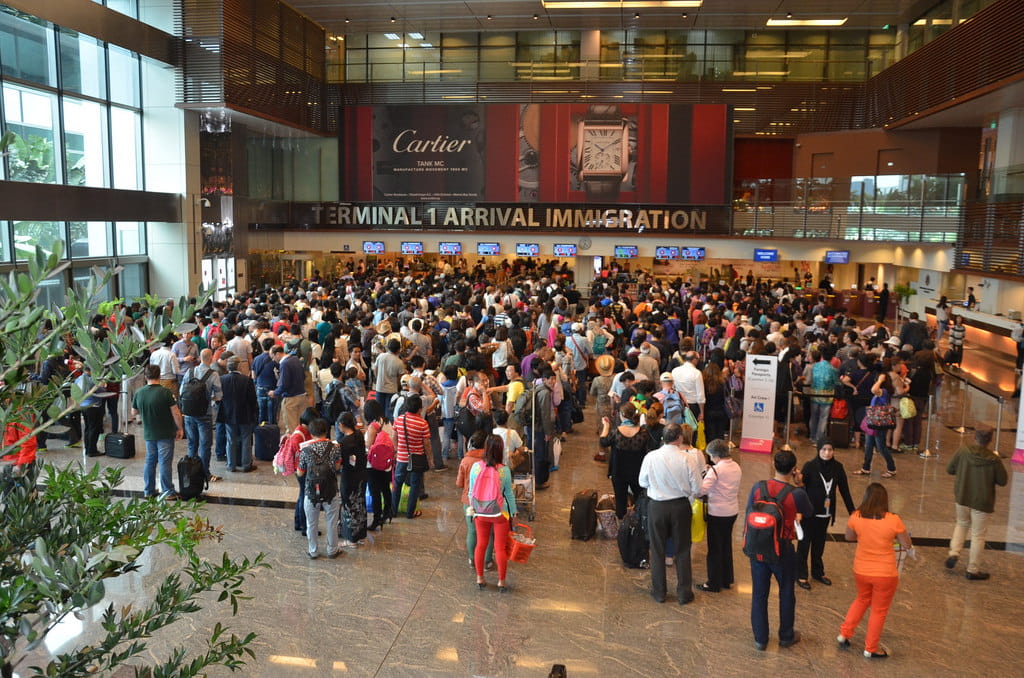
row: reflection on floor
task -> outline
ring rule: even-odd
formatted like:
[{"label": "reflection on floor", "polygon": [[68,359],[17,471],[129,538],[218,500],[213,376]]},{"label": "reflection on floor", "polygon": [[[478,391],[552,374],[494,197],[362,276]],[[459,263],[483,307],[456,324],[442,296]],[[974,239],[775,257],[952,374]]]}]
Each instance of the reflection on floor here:
[{"label": "reflection on floor", "polygon": [[[574,491],[590,487],[610,493],[603,466],[592,461],[596,437],[590,420],[569,436],[559,471],[552,474],[551,489],[539,494],[534,531],[539,543],[528,564],[510,564],[511,595],[498,595],[489,571],[490,588],[478,592],[465,553],[465,527],[453,470],[426,474],[430,497],[419,520],[400,518],[336,560],[307,560],[302,537],[291,529],[295,481],[273,475],[266,462],[253,474],[229,474],[209,492],[221,501],[206,506],[210,518],[228,530],[224,544],[206,547],[210,555],[265,552],[272,566],[248,586],[254,598],[242,605],[239,618],[228,620],[233,631],[258,631],[257,657],[240,675],[274,678],[312,676],[546,676],[553,662],[567,664],[569,676],[643,676],[748,675],[753,672],[792,676],[947,676],[1016,674],[1024,663],[1024,646],[1019,641],[1019,605],[1024,596],[1024,569],[1018,552],[1024,550],[1024,480],[1016,464],[1008,488],[1000,488],[988,537],[1009,550],[986,550],[984,566],[993,574],[989,582],[967,582],[962,569],[944,570],[945,547],[921,546],[918,562],[908,562],[882,638],[893,657],[883,662],[864,659],[860,652],[866,620],[855,637],[853,651],[838,650],[833,638],[853,596],[852,545],[832,542],[825,550],[826,569],[835,585],[797,591],[797,627],[804,639],[793,648],[754,651],[749,621],[750,573],[739,547],[740,529],[734,532],[737,586],[719,594],[697,593],[697,603],[684,607],[650,600],[648,572],[623,568],[613,540],[570,541],[567,512]],[[936,461],[905,454],[897,456],[898,476],[885,482],[893,504],[917,540],[943,545],[953,530],[952,480],[943,464],[964,439],[953,430],[966,408],[968,423],[995,415],[994,407],[971,395],[964,409],[961,388],[947,381],[933,420],[931,449],[942,455]],[[141,571],[111,584],[109,598],[119,604],[143,598],[177,565],[170,552],[147,553]],[[216,617],[204,610],[151,640],[152,657],[158,658],[179,644],[198,651]],[[90,610],[85,623],[71,619],[50,637],[46,650],[55,653],[89,641],[99,610]],[[766,456],[741,454],[745,489],[769,473]],[[128,490],[141,490],[142,456],[127,462]],[[46,451],[46,460],[74,464],[82,457],[78,450]],[[693,546],[694,582],[703,582],[705,546]],[[862,452],[847,448],[836,455],[850,471],[861,462]],[[792,440],[801,463],[815,453],[802,437]],[[1004,430],[999,448],[1009,457],[1013,432]],[[853,494],[858,500],[869,479],[852,477]],[[1003,415],[1003,428],[1013,428],[1017,414],[1012,408]],[[834,529],[841,533],[846,517],[843,512]],[[675,591],[670,567],[668,590]],[[876,459],[874,481],[882,467]]]}]

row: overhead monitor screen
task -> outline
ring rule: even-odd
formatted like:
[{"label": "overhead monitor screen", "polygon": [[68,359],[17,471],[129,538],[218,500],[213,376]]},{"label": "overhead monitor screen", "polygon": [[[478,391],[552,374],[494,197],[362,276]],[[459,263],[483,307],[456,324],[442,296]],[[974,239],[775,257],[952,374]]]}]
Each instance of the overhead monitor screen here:
[{"label": "overhead monitor screen", "polygon": [[500,244],[496,242],[477,243],[477,254],[481,256],[495,256],[500,255]]},{"label": "overhead monitor screen", "polygon": [[384,242],[380,241],[363,241],[363,254],[383,254],[385,250]]},{"label": "overhead monitor screen", "polygon": [[825,263],[830,264],[849,264],[849,250],[838,250],[836,251],[826,251],[825,258]]},{"label": "overhead monitor screen", "polygon": [[441,242],[439,245],[439,254],[449,256],[462,256],[462,246],[461,242]]},{"label": "overhead monitor screen", "polygon": [[537,243],[516,243],[516,257],[540,257],[540,245]]},{"label": "overhead monitor screen", "polygon": [[666,260],[672,260],[679,259],[680,255],[680,248],[675,246],[660,246],[655,248],[655,259]]},{"label": "overhead monitor screen", "polygon": [[706,255],[706,251],[704,247],[685,247],[680,249],[680,258],[684,260],[695,261],[703,261]]},{"label": "overhead monitor screen", "polygon": [[577,245],[573,244],[555,244],[553,247],[553,253],[555,257],[575,257],[577,254]]},{"label": "overhead monitor screen", "polygon": [[630,259],[638,257],[638,247],[634,246],[614,246],[614,257],[621,259]]},{"label": "overhead monitor screen", "polygon": [[778,262],[778,249],[755,249],[753,259],[756,262]]},{"label": "overhead monitor screen", "polygon": [[401,253],[404,255],[421,255],[424,253],[423,242],[409,242],[401,242]]}]

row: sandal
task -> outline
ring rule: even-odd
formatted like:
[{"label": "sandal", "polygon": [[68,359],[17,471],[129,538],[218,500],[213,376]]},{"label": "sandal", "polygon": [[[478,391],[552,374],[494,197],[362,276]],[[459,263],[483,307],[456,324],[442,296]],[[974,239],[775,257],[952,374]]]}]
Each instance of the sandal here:
[{"label": "sandal", "polygon": [[866,475],[870,475],[870,470],[860,469],[857,470],[851,473],[854,475],[859,475],[861,476]]},{"label": "sandal", "polygon": [[881,474],[882,479],[883,478],[891,478],[895,476],[896,472],[897,471],[886,471]]},{"label": "sandal", "polygon": [[407,515],[407,518],[411,519],[413,518],[417,518],[421,516],[422,516],[422,510],[418,509],[411,515]]}]

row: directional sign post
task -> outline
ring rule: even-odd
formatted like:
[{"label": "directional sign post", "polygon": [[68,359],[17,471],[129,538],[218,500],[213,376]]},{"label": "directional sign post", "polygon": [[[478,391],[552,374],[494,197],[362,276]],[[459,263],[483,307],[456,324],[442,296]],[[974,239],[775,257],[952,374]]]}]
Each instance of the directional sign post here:
[{"label": "directional sign post", "polygon": [[772,450],[774,430],[775,397],[778,362],[773,356],[762,356],[746,355],[746,371],[744,377],[744,388],[742,434],[740,446],[741,451],[770,454]]}]

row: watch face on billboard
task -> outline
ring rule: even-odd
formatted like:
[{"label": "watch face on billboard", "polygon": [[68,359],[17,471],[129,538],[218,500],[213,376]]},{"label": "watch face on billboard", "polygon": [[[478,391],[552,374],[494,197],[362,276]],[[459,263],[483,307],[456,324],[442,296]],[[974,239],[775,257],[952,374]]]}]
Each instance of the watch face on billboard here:
[{"label": "watch face on billboard", "polygon": [[422,255],[424,251],[422,242],[409,242],[401,242],[401,253],[404,255]]},{"label": "watch face on billboard", "polygon": [[680,258],[680,251],[679,247],[673,246],[660,246],[655,248],[655,259],[666,260],[674,260]]},{"label": "watch face on billboard", "polygon": [[614,246],[614,257],[621,259],[632,259],[638,257],[638,247],[634,246]]},{"label": "watch face on billboard", "polygon": [[521,257],[536,257],[540,256],[540,245],[537,243],[516,243],[516,256]]},{"label": "watch face on billboard", "polygon": [[385,250],[384,242],[380,241],[363,241],[363,254],[383,254]]},{"label": "watch face on billboard", "polygon": [[836,251],[826,251],[825,259],[825,263],[830,264],[845,264],[849,263],[849,250],[838,250]]},{"label": "watch face on billboard", "polygon": [[577,245],[573,244],[555,244],[553,247],[553,253],[555,257],[575,257],[577,254]]},{"label": "watch face on billboard", "polygon": [[485,243],[477,243],[477,254],[480,256],[495,256],[500,255],[500,244],[496,242],[489,242]]},{"label": "watch face on billboard", "polygon": [[704,247],[685,247],[680,249],[680,258],[684,260],[695,261],[703,261],[706,255],[706,251]]},{"label": "watch face on billboard", "polygon": [[439,254],[447,256],[462,256],[462,246],[460,242],[441,242],[439,245]]},{"label": "watch face on billboard", "polygon": [[753,260],[756,262],[778,262],[778,249],[755,249]]}]

